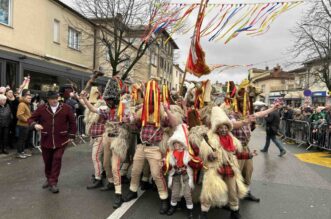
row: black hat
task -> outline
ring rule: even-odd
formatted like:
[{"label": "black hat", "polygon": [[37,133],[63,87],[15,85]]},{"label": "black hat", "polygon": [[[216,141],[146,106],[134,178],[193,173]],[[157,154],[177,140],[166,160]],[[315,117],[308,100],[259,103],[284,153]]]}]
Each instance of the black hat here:
[{"label": "black hat", "polygon": [[58,92],[54,91],[48,91],[46,96],[48,100],[49,99],[57,99],[59,96]]}]

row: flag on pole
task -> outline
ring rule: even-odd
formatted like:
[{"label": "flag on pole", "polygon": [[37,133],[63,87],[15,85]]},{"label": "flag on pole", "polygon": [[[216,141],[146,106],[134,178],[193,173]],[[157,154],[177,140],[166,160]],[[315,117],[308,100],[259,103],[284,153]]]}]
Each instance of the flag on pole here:
[{"label": "flag on pole", "polygon": [[209,0],[202,0],[200,6],[199,12],[191,44],[188,59],[186,65],[186,71],[191,73],[198,77],[209,74],[211,71],[207,64],[205,62],[205,53],[202,48],[200,43],[201,35],[201,27],[204,19],[205,11],[206,8]]}]

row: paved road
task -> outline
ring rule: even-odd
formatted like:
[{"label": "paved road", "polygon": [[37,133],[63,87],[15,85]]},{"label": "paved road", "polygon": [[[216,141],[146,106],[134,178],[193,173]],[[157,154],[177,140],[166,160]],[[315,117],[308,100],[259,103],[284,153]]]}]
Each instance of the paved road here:
[{"label": "paved road", "polygon": [[[93,170],[90,159],[90,149],[86,144],[75,148],[71,148],[66,151],[63,162],[63,167],[59,183],[60,193],[55,195],[46,190],[40,189],[43,182],[43,166],[41,156],[37,154],[27,160],[18,160],[9,156],[0,158],[0,219],[40,218],[55,219],[62,218],[85,219],[103,219],[113,215],[109,218],[119,218],[121,214],[123,219],[146,219],[169,218],[158,214],[159,201],[155,192],[146,192],[135,202],[130,204],[124,212],[120,212],[112,210],[112,202],[114,198],[113,192],[101,192],[97,190],[86,190],[86,186]],[[294,154],[305,153],[303,148],[297,148],[292,145],[285,146],[289,152],[284,158],[279,158],[277,149],[273,144],[268,154],[260,154],[254,161],[254,177],[253,184],[251,189],[255,195],[261,198],[261,203],[253,203],[245,201],[241,201],[241,213],[244,219],[331,219],[331,168],[305,163],[296,158]],[[254,133],[251,143],[251,148],[259,149],[264,143],[265,133],[258,128]],[[229,212],[221,209],[213,209],[210,213],[209,218],[228,218]],[[180,211],[171,218],[185,218],[185,211]],[[199,206],[196,206],[196,214],[199,214]],[[123,191],[128,190],[125,185]]]}]

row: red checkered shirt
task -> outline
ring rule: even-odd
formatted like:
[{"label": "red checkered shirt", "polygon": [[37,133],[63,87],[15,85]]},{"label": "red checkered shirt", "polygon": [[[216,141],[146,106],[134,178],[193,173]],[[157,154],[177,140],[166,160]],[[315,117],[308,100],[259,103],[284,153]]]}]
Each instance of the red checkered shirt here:
[{"label": "red checkered shirt", "polygon": [[147,123],[143,128],[142,126],[141,134],[141,138],[142,142],[147,144],[154,145],[158,145],[161,141],[163,137],[163,134],[164,132],[162,127],[169,126],[169,120],[167,119],[163,120],[160,128],[156,127],[155,124]]},{"label": "red checkered shirt", "polygon": [[[248,124],[241,127],[242,128],[234,129],[232,130],[232,134],[241,142],[243,146],[247,146],[249,142],[251,136],[251,132],[250,125]],[[229,118],[233,121],[240,121],[240,115],[236,114],[234,115],[230,115]]]},{"label": "red checkered shirt", "polygon": [[238,152],[237,150],[236,154],[235,154],[238,160],[245,160],[252,159],[253,156],[249,153],[251,152]]},{"label": "red checkered shirt", "polygon": [[226,177],[230,177],[228,178],[234,177],[234,172],[231,166],[232,165],[226,164],[223,165],[223,166],[218,169],[218,172],[221,176]]},{"label": "red checkered shirt", "polygon": [[115,109],[110,110],[109,108],[105,109],[101,108],[98,108],[97,112],[100,116],[98,122],[91,125],[91,127],[89,133],[91,136],[93,138],[101,136],[104,133],[105,129],[105,123],[108,121],[117,121],[117,110]]}]

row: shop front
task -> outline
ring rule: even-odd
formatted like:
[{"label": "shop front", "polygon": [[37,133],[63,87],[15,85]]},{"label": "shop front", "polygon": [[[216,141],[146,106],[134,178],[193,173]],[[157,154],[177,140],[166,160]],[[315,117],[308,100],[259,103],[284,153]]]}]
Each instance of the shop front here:
[{"label": "shop front", "polygon": [[284,96],[285,104],[289,106],[297,108],[301,106],[302,104],[302,100],[303,102],[304,97],[303,93],[299,91],[295,91],[297,92],[290,92]]},{"label": "shop front", "polygon": [[312,104],[315,106],[325,106],[327,99],[327,92],[325,91],[319,91],[315,92],[312,92]]},{"label": "shop front", "polygon": [[268,100],[269,100],[269,104],[273,104],[274,101],[279,98],[283,98],[285,96],[281,93],[283,92],[270,92]]},{"label": "shop front", "polygon": [[[62,86],[66,85],[71,84],[79,90],[83,89],[86,83],[89,79],[91,74],[89,74],[88,70],[84,71],[79,71],[67,66],[60,65],[52,63],[47,60],[41,60],[28,57],[23,55],[0,50],[0,80],[1,86],[9,86],[14,89],[19,87],[19,86],[24,79],[24,77],[30,76],[31,79],[29,87],[33,93],[38,93],[42,95],[51,90],[55,91],[59,91]],[[108,82],[106,77],[102,77],[97,80],[97,85],[104,85]]]}]

